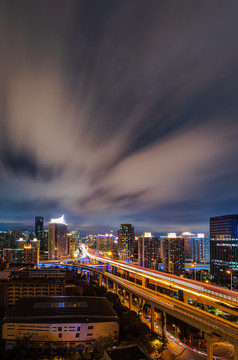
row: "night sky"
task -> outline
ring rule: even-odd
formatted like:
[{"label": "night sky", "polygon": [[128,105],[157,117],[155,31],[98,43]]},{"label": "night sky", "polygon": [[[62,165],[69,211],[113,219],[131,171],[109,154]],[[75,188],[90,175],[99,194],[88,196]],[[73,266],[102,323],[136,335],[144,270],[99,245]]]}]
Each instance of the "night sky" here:
[{"label": "night sky", "polygon": [[20,225],[27,226],[33,225],[35,215],[44,216],[45,220],[65,214],[69,227],[95,231],[118,227],[119,223],[134,223],[136,231],[166,232],[173,231],[208,231],[209,216],[238,212],[238,165],[237,161],[238,143],[238,1],[217,1],[107,0],[63,1],[55,0],[25,1],[1,0],[0,5],[0,230]]}]

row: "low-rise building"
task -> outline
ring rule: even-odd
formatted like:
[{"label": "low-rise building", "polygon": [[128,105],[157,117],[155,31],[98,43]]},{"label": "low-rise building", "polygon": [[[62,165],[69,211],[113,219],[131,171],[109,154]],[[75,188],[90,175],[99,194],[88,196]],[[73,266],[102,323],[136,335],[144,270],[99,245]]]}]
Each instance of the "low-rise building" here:
[{"label": "low-rise building", "polygon": [[11,349],[18,341],[28,337],[30,346],[43,348],[52,347],[91,347],[96,341],[111,342],[112,340],[117,343],[119,331],[118,317],[110,304],[106,298],[98,297],[67,297],[30,297],[20,299],[4,318],[2,324],[2,339],[6,341],[6,349]]},{"label": "low-rise building", "polygon": [[14,279],[12,280],[2,280],[0,283],[0,307],[10,307],[14,305],[17,301],[23,297],[36,296],[61,296],[65,295],[65,282],[61,279],[54,280],[42,279],[37,280],[35,279],[30,280],[18,279]]},{"label": "low-rise building", "polygon": [[37,269],[23,269],[20,275],[21,278],[38,279],[44,278],[53,279],[65,279],[66,277],[67,272],[66,270],[51,268],[41,268]]},{"label": "low-rise building", "polygon": [[37,265],[39,262],[39,248],[32,247],[32,245],[30,244],[25,244],[23,248],[13,249],[11,248],[7,249],[3,249],[3,260],[4,260],[11,264],[20,264],[18,265],[30,264]]}]

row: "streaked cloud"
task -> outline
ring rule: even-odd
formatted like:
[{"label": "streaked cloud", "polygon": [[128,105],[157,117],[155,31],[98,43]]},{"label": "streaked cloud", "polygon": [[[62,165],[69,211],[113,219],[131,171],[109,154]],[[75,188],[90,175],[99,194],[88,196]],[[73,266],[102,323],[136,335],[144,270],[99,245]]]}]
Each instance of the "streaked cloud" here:
[{"label": "streaked cloud", "polygon": [[205,229],[208,216],[223,213],[237,212],[236,203],[238,196],[236,188],[238,173],[235,155],[237,151],[238,75],[237,63],[238,53],[236,42],[238,31],[237,19],[238,7],[234,1],[229,8],[223,1],[192,3],[184,0],[171,5],[156,1],[95,1],[43,1],[35,3],[25,0],[20,4],[5,0],[0,4],[0,41],[1,47],[0,94],[0,223],[19,221],[31,223],[35,215],[42,215],[48,218],[65,213],[69,223],[87,227],[100,225],[116,226],[122,221],[131,221],[140,229],[150,226],[155,231],[165,231],[171,224],[174,228]]}]

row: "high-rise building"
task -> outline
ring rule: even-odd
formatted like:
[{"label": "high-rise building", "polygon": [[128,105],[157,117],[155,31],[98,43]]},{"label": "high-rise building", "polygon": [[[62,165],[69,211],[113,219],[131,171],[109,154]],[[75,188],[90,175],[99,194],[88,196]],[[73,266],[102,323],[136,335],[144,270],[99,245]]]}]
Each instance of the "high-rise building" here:
[{"label": "high-rise building", "polygon": [[196,235],[189,232],[183,232],[181,236],[184,240],[184,256],[186,261],[191,260],[190,253],[190,238],[195,236]]},{"label": "high-rise building", "polygon": [[48,259],[51,260],[58,259],[64,256],[68,255],[67,226],[64,219],[64,214],[63,216],[57,219],[51,219],[50,224],[49,222],[48,239]]},{"label": "high-rise building", "polygon": [[163,270],[168,273],[175,275],[183,275],[184,273],[184,239],[181,237],[176,235],[176,233],[169,233],[167,237],[162,237],[163,245],[162,244],[163,250]]},{"label": "high-rise building", "polygon": [[16,246],[16,242],[18,238],[19,240],[20,234],[17,230],[10,231],[9,229],[7,236],[8,240],[8,244],[9,248],[15,248]]},{"label": "high-rise building", "polygon": [[135,227],[130,224],[121,224],[118,231],[118,246],[119,258],[123,261],[133,261],[134,255],[134,239],[135,237],[134,232],[134,228]]},{"label": "high-rise building", "polygon": [[104,253],[113,252],[117,251],[117,245],[116,238],[113,234],[112,231],[111,233],[101,234],[96,235],[96,251]]},{"label": "high-rise building", "polygon": [[161,240],[156,237],[152,236],[153,235],[149,232],[145,232],[147,233],[143,233],[143,236],[138,237],[138,262],[139,266],[140,266],[155,270],[158,270],[158,266],[161,258],[161,252],[160,241]]},{"label": "high-rise building", "polygon": [[204,245],[203,252],[204,262],[206,263],[210,263],[210,238],[207,236],[205,236],[204,239]]},{"label": "high-rise building", "polygon": [[238,288],[238,214],[233,214],[229,215],[210,217],[210,271],[212,276],[215,283],[222,285],[227,285],[232,279],[234,288]]},{"label": "high-rise building", "polygon": [[200,233],[201,234],[197,234],[197,236],[193,236],[189,237],[189,260],[196,262],[206,262],[207,259],[205,259],[207,251],[206,246],[207,246],[207,242],[205,242],[205,235]]},{"label": "high-rise building", "polygon": [[44,229],[43,231],[44,223],[44,218],[39,216],[35,217],[35,237],[40,240],[44,237]]}]

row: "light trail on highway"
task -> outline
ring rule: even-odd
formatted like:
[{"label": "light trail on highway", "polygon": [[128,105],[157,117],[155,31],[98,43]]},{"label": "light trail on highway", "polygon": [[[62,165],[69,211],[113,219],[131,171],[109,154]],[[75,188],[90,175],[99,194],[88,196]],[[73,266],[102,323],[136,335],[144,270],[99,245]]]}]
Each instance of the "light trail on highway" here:
[{"label": "light trail on highway", "polygon": [[156,282],[166,285],[172,289],[176,289],[181,290],[214,302],[217,302],[218,300],[226,306],[232,307],[238,306],[238,292],[233,291],[226,289],[213,285],[204,284],[197,281],[186,279],[173,275],[158,271],[148,269],[140,267],[136,265],[129,264],[118,260],[114,260],[110,258],[103,256],[94,254],[89,251],[85,250],[88,257],[96,260],[101,262],[105,262],[111,264],[111,265],[125,270],[150,279]]}]

